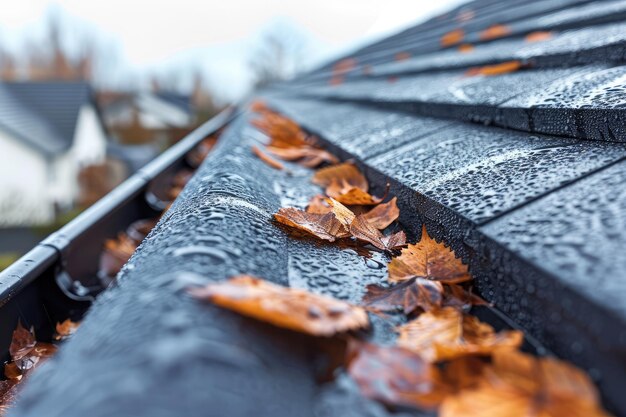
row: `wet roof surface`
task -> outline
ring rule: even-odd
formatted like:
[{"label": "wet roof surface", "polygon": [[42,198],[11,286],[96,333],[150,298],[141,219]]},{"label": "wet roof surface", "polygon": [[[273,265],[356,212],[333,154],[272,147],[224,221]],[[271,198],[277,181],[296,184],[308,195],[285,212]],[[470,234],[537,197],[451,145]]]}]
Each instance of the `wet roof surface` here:
[{"label": "wet roof surface", "polygon": [[[605,404],[616,414],[626,414],[623,380],[626,363],[626,251],[626,139],[622,66],[626,64],[622,1],[595,2],[578,0],[508,1],[480,0],[360,50],[345,58],[261,94],[270,106],[298,122],[344,159],[354,158],[378,194],[389,182],[391,195],[398,196],[402,224],[412,242],[418,239],[423,223],[434,237],[448,243],[469,265],[479,293],[550,350],[586,369],[599,384]],[[215,281],[238,273],[252,273],[272,281],[354,301],[360,299],[364,285],[386,280],[385,258],[362,259],[354,250],[294,238],[271,222],[271,215],[281,206],[303,207],[318,189],[310,183],[310,171],[288,164],[291,175],[276,171],[251,155],[250,146],[263,142],[263,136],[249,125],[250,113],[244,113],[229,125],[211,155],[120,274],[118,284],[99,299],[74,338],[49,365],[33,376],[13,416],[204,416],[209,408],[214,415],[333,416],[387,416],[393,413],[359,395],[344,378],[322,386],[315,384],[315,353],[288,333],[267,327],[222,310],[198,305],[182,292],[187,285]],[[513,60],[523,62],[517,71],[489,76],[467,74],[469,68]],[[382,343],[394,337],[387,321],[375,321],[371,339]],[[511,27],[500,39],[486,39],[480,33],[498,23]],[[440,37],[461,27],[465,38],[443,48]],[[540,29],[553,31],[549,39],[530,43],[525,36]],[[83,396],[91,400],[75,403],[70,414],[63,399]],[[475,43],[471,52],[457,51],[458,43]],[[86,363],[74,360],[83,355],[99,358]],[[397,52],[407,52],[408,59],[396,61]],[[76,378],[87,371],[91,378]]]}]

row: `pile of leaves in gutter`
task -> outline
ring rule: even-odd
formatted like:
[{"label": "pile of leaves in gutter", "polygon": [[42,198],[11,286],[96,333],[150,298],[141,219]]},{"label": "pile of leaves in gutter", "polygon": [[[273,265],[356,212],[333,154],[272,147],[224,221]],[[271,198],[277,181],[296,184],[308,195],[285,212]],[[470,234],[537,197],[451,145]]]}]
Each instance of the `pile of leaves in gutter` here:
[{"label": "pile of leaves in gutter", "polygon": [[[158,222],[161,216],[158,217],[138,220],[131,224],[126,231],[119,232],[117,237],[106,240],[100,256],[98,277],[105,287],[111,284],[121,269],[128,261],[137,248]],[[192,177],[194,172],[208,155],[217,142],[219,136],[219,132],[206,138],[187,154],[186,161],[189,168],[181,168],[170,180],[167,189],[158,191],[163,199],[160,203],[164,208],[162,215],[182,191],[185,186]]]},{"label": "pile of leaves in gutter", "polygon": [[[340,367],[354,380],[364,395],[391,408],[412,407],[444,417],[578,416],[591,417],[608,415],[601,407],[595,387],[585,373],[571,365],[551,357],[536,357],[520,351],[524,335],[518,330],[497,331],[468,312],[473,305],[486,303],[471,292],[471,276],[468,269],[449,247],[434,240],[424,226],[418,243],[408,245],[404,231],[385,233],[401,214],[395,197],[371,195],[367,180],[354,163],[339,161],[326,152],[294,122],[257,103],[253,107],[262,117],[253,123],[271,139],[264,150],[274,157],[297,162],[308,167],[324,166],[313,174],[313,182],[323,187],[323,194],[313,196],[306,210],[290,207],[281,209],[273,215],[276,221],[321,240],[335,242],[345,239],[355,240],[371,249],[385,252],[389,257],[387,286],[369,285],[360,305],[298,289],[283,287],[253,276],[243,275],[187,290],[193,297],[272,325],[332,341],[344,347]],[[392,345],[384,346],[365,341],[362,331],[370,326],[369,313],[384,316],[392,314],[406,315],[407,322],[396,328],[398,337]],[[253,152],[275,169],[284,169],[280,163],[257,147]]]},{"label": "pile of leaves in gutter", "polygon": [[[37,341],[33,329],[27,329],[18,321],[17,326],[13,333],[9,351],[11,358],[4,366],[4,372],[5,380],[0,381],[0,416],[3,416],[10,408],[14,402],[19,392],[20,384],[40,365],[57,352],[57,344]],[[69,319],[56,324],[56,332],[53,339],[58,342],[64,341],[72,336],[80,324]]]}]

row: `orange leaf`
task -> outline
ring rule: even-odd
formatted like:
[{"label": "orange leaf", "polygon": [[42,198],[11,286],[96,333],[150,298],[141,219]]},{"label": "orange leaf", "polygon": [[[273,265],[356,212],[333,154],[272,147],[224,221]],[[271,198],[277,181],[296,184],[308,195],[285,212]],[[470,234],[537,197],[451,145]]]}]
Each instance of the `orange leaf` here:
[{"label": "orange leaf", "polygon": [[368,327],[369,323],[367,313],[361,308],[339,300],[301,290],[279,286],[255,277],[242,275],[231,278],[221,283],[209,284],[204,287],[189,289],[189,293],[194,297],[258,320],[280,327],[303,333],[319,336],[329,336],[348,331]]},{"label": "orange leaf", "polygon": [[339,238],[349,237],[349,234],[345,227],[336,217],[333,213],[322,214],[314,213],[310,213],[294,208],[281,208],[278,212],[274,214],[274,218],[280,223],[309,233],[321,239],[332,242]]},{"label": "orange leaf", "polygon": [[474,68],[469,69],[465,74],[469,76],[481,75],[488,76],[492,76],[514,72],[520,69],[522,65],[520,61],[508,61],[497,64]]},{"label": "orange leaf", "polygon": [[327,201],[331,208],[332,212],[339,221],[341,223],[348,229],[356,217],[354,213],[349,209],[342,204],[330,197]]},{"label": "orange leaf", "polygon": [[439,415],[443,417],[468,417],[472,416],[491,417],[526,416],[555,417],[606,417],[610,416],[600,406],[596,390],[589,378],[580,370],[559,360],[548,358],[535,358],[526,354],[510,350],[494,352],[492,365],[485,368],[483,377],[477,388],[460,391],[460,394],[447,397],[442,404]]},{"label": "orange leaf", "polygon": [[500,38],[508,35],[511,33],[511,29],[507,26],[502,24],[495,24],[484,30],[480,33],[479,38],[482,40],[490,40]]},{"label": "orange leaf", "polygon": [[530,33],[525,36],[525,41],[529,43],[539,42],[551,39],[553,37],[553,33],[549,31],[537,31]]},{"label": "orange leaf", "polygon": [[380,401],[389,405],[405,405],[428,409],[435,407],[442,401],[446,394],[445,386],[442,382],[440,373],[436,367],[424,361],[418,354],[399,347],[386,347],[365,343],[358,343],[353,350],[348,372],[358,385],[363,395],[369,398]]},{"label": "orange leaf", "polygon": [[253,145],[251,149],[253,154],[263,161],[264,162],[271,167],[276,169],[279,170],[283,170],[284,166],[279,162],[275,160],[260,150],[257,146]]},{"label": "orange leaf", "polygon": [[20,320],[13,333],[11,343],[9,348],[9,352],[13,361],[16,361],[31,353],[37,343],[34,335],[31,330],[26,329],[22,325]]},{"label": "orange leaf", "polygon": [[467,315],[452,307],[446,307],[421,314],[418,318],[400,327],[398,343],[402,347],[416,351],[427,361],[434,362],[470,355],[480,355],[487,356],[499,349],[506,348],[511,349],[518,348],[523,340],[523,334],[518,331],[503,331],[497,334],[490,325],[481,322],[475,317]]},{"label": "orange leaf", "polygon": [[441,306],[443,295],[443,285],[438,282],[420,278],[414,278],[388,288],[372,284],[367,286],[367,292],[363,298],[364,305],[376,311],[389,312],[401,308],[404,314],[409,314],[418,308],[428,311]]},{"label": "orange leaf", "polygon": [[404,61],[410,59],[411,56],[410,53],[406,52],[398,52],[400,53],[396,53],[394,57],[396,61]]},{"label": "orange leaf", "polygon": [[67,319],[61,323],[56,323],[56,333],[54,336],[55,340],[63,340],[73,335],[78,328],[80,324],[79,322],[74,322],[69,319]]},{"label": "orange leaf", "polygon": [[354,68],[356,67],[357,61],[355,58],[345,58],[333,64],[333,72],[336,73],[341,73],[349,71]]},{"label": "orange leaf", "polygon": [[454,284],[447,284],[445,288],[443,305],[453,307],[460,309],[468,308],[474,305],[488,305],[490,304],[480,297],[463,288],[462,286]]},{"label": "orange leaf", "polygon": [[462,44],[457,47],[458,51],[462,53],[467,53],[471,52],[475,49],[473,45],[469,44]]},{"label": "orange leaf", "polygon": [[332,209],[328,203],[327,198],[323,195],[316,195],[310,199],[309,203],[306,209],[306,212],[311,213],[324,214],[328,213],[332,211]]},{"label": "orange leaf", "polygon": [[387,203],[380,204],[368,212],[363,215],[364,217],[371,225],[380,230],[384,229],[396,220],[399,216],[400,212],[397,206],[397,198],[395,197]]},{"label": "orange leaf", "polygon": [[333,163],[337,163],[338,159],[328,151],[310,146],[305,146],[288,148],[272,147],[268,146],[266,149],[268,152],[281,159],[289,161],[298,161],[299,164],[310,168],[314,168],[324,162]]},{"label": "orange leaf", "polygon": [[368,191],[369,186],[367,180],[359,170],[353,163],[346,162],[321,169],[317,171],[313,177],[312,182],[323,187],[328,187],[334,181],[339,181],[347,186],[351,188],[358,188],[364,191]]},{"label": "orange leaf", "polygon": [[456,44],[460,43],[463,39],[465,34],[462,29],[456,29],[445,34],[441,37],[440,42],[443,47],[447,47]]},{"label": "orange leaf", "polygon": [[357,239],[371,244],[375,247],[382,250],[392,250],[400,247],[406,245],[406,234],[402,231],[398,232],[389,236],[384,236],[378,229],[373,226],[365,219],[363,215],[359,215],[354,218],[349,228],[349,232]]},{"label": "orange leaf", "polygon": [[407,248],[402,251],[401,255],[393,259],[388,265],[389,279],[392,282],[398,282],[409,279],[416,276],[435,280],[447,283],[458,283],[471,280],[467,266],[462,263],[460,259],[457,259],[452,251],[443,244],[438,243],[429,236],[424,225],[422,232],[422,238],[417,244],[413,245],[409,244]]}]

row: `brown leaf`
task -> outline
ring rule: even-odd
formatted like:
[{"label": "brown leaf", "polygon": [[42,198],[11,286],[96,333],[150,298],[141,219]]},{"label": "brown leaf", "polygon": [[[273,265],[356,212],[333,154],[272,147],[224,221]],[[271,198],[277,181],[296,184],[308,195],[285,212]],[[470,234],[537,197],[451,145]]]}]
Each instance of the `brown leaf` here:
[{"label": "brown leaf", "polygon": [[54,336],[55,340],[63,340],[68,338],[73,335],[78,328],[80,324],[79,322],[73,322],[71,319],[67,319],[61,323],[56,323],[56,333]]},{"label": "brown leaf", "polygon": [[282,164],[260,150],[257,146],[253,145],[251,148],[253,154],[256,156],[268,165],[273,168],[274,168],[278,170],[283,170],[284,168],[283,164]]},{"label": "brown leaf", "polygon": [[376,228],[369,223],[364,217],[364,215],[360,215],[355,217],[350,225],[349,230],[350,234],[357,239],[371,244],[375,247],[382,250],[392,250],[400,247],[406,245],[406,236],[403,231],[394,234],[389,236],[385,236]]},{"label": "brown leaf", "polygon": [[26,356],[31,353],[37,343],[34,335],[31,330],[26,329],[22,325],[20,320],[16,328],[13,332],[11,343],[9,348],[9,352],[13,361],[16,361]]},{"label": "brown leaf", "polygon": [[411,54],[407,52],[399,52],[394,55],[394,59],[397,61],[403,61],[407,60],[411,58]]},{"label": "brown leaf", "polygon": [[520,69],[522,65],[521,61],[506,61],[501,63],[474,68],[469,69],[465,74],[469,76],[481,75],[488,76],[492,76],[504,74],[514,72]]},{"label": "brown leaf", "polygon": [[189,290],[192,296],[249,317],[272,324],[279,327],[317,336],[331,336],[335,334],[368,327],[369,323],[366,311],[361,308],[339,300],[301,290],[279,286],[255,277],[241,275],[220,283],[210,284],[202,288],[193,288]]},{"label": "brown leaf", "polygon": [[441,37],[440,42],[443,47],[448,47],[460,43],[463,39],[465,34],[462,29],[456,29],[445,34]]},{"label": "brown leaf", "polygon": [[313,141],[305,132],[301,130],[298,124],[287,118],[273,112],[264,112],[259,119],[254,120],[250,123],[269,137],[270,141],[268,145],[274,147],[282,148],[301,147],[312,145]]},{"label": "brown leaf", "polygon": [[525,41],[529,43],[539,42],[551,39],[553,37],[553,33],[549,31],[535,31],[525,36]]},{"label": "brown leaf", "polygon": [[418,318],[398,328],[399,334],[398,345],[418,352],[426,361],[433,362],[447,360],[469,355],[478,355],[487,356],[500,349],[514,349],[519,347],[523,340],[523,334],[519,331],[504,331],[496,333],[490,325],[479,321],[475,316],[466,315],[453,307],[445,307],[439,310],[435,310],[421,314]]},{"label": "brown leaf", "polygon": [[443,364],[441,368],[443,379],[449,389],[450,393],[457,393],[463,390],[476,388],[483,379],[483,372],[487,364],[484,358],[473,356],[466,356],[454,359]]},{"label": "brown leaf", "polygon": [[104,244],[104,249],[100,257],[100,270],[109,276],[113,276],[117,274],[123,266],[130,258],[136,249],[138,244],[125,233],[119,233],[116,239],[107,239]]},{"label": "brown leaf", "polygon": [[561,361],[551,358],[536,358],[520,352],[508,350],[494,352],[492,365],[485,368],[483,377],[477,388],[462,391],[457,395],[452,395],[446,398],[441,406],[439,415],[443,417],[499,417],[522,416],[553,417],[606,417],[610,416],[600,407],[597,391],[588,377],[580,370]]},{"label": "brown leaf", "polygon": [[369,187],[367,180],[359,170],[353,163],[346,162],[321,169],[317,171],[313,177],[312,182],[323,187],[328,187],[332,182],[337,181],[343,184],[348,188],[357,188],[367,192]]},{"label": "brown leaf", "polygon": [[273,216],[278,222],[297,229],[302,230],[319,238],[325,240],[332,242],[339,238],[349,237],[350,235],[346,228],[336,217],[333,213],[320,214],[307,212],[294,208],[282,208]]},{"label": "brown leaf", "polygon": [[469,44],[462,44],[458,46],[457,50],[462,53],[469,53],[473,51],[475,49],[473,45]]},{"label": "brown leaf", "polygon": [[444,295],[443,306],[455,307],[458,309],[464,309],[476,305],[490,305],[490,304],[478,296],[463,288],[462,286],[454,284],[446,284],[444,290]]},{"label": "brown leaf", "polygon": [[342,204],[330,197],[327,201],[331,208],[331,211],[339,221],[341,223],[345,226],[348,231],[351,224],[354,220],[356,216],[352,211]]},{"label": "brown leaf", "polygon": [[449,248],[442,244],[438,243],[429,236],[424,225],[422,232],[422,238],[417,244],[413,245],[409,244],[407,248],[402,251],[401,255],[393,259],[388,265],[389,279],[392,282],[399,282],[416,276],[440,281],[446,283],[458,283],[471,280],[467,266],[462,263]]},{"label": "brown leaf", "polygon": [[384,312],[394,311],[401,307],[404,314],[409,314],[418,308],[428,311],[441,306],[443,295],[443,285],[435,281],[419,278],[414,278],[391,287],[383,287],[373,284],[367,286],[367,292],[363,298],[363,304],[373,310]]},{"label": "brown leaf", "polygon": [[313,169],[322,163],[337,163],[338,159],[328,151],[310,146],[306,146],[285,148],[269,146],[265,148],[271,154],[281,159],[289,161],[296,161],[302,165]]},{"label": "brown leaf", "polygon": [[478,35],[481,40],[491,40],[503,37],[509,35],[511,31],[510,27],[502,24],[495,24],[484,30]]},{"label": "brown leaf", "polygon": [[397,198],[395,197],[387,203],[380,204],[368,212],[364,214],[364,218],[374,227],[380,230],[383,230],[398,218],[400,213],[399,209],[397,206]]},{"label": "brown leaf", "polygon": [[323,195],[316,195],[310,199],[309,203],[306,209],[306,212],[310,213],[325,214],[330,212],[333,210],[327,202],[327,198]]},{"label": "brown leaf", "polygon": [[428,409],[435,407],[440,403],[447,394],[445,386],[442,382],[440,373],[436,367],[424,361],[418,354],[399,347],[384,347],[366,343],[358,343],[353,350],[348,372],[358,385],[363,395],[369,398],[380,401],[389,405],[402,405]]}]

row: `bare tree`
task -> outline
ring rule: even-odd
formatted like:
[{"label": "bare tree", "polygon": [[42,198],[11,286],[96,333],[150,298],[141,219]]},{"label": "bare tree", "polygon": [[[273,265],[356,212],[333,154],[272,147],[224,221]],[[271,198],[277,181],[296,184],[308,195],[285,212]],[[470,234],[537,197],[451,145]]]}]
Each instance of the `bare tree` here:
[{"label": "bare tree", "polygon": [[292,32],[282,34],[275,31],[266,33],[262,38],[260,44],[251,57],[249,64],[253,74],[255,87],[262,87],[272,82],[284,80],[295,74],[301,67],[301,62],[305,55],[305,43],[303,39]]}]

